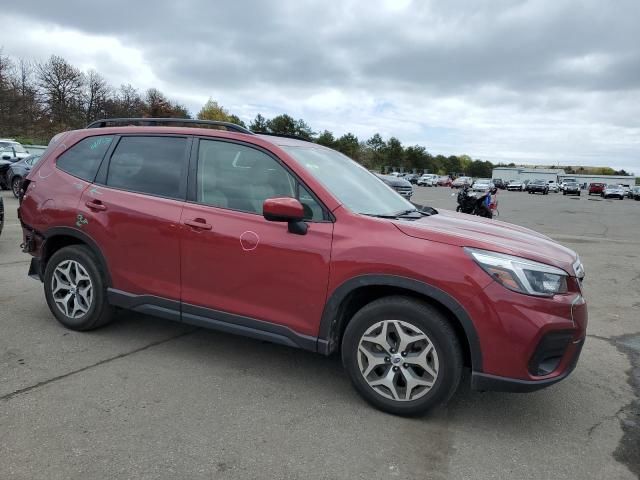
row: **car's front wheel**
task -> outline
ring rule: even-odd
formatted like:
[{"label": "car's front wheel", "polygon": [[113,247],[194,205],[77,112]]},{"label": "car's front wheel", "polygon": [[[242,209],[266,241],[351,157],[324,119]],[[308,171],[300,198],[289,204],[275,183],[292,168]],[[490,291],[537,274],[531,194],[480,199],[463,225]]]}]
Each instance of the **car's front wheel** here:
[{"label": "car's front wheel", "polygon": [[45,295],[49,308],[59,322],[68,328],[75,330],[90,330],[106,324],[112,319],[113,309],[107,302],[104,275],[91,251],[86,246],[78,245],[72,245],[61,249],[54,253],[48,261],[45,269],[44,282]]},{"label": "car's front wheel", "polygon": [[455,391],[459,383],[462,369],[462,357],[461,348],[455,332],[445,317],[431,305],[405,297],[393,296],[377,300],[367,305],[354,315],[345,331],[342,343],[342,358],[344,366],[355,388],[369,403],[386,412],[401,415],[412,415],[421,414],[434,407],[447,401]]},{"label": "car's front wheel", "polygon": [[15,176],[11,181],[11,189],[13,193],[13,195],[17,198],[19,198],[20,189],[22,184],[22,178],[18,176]]}]

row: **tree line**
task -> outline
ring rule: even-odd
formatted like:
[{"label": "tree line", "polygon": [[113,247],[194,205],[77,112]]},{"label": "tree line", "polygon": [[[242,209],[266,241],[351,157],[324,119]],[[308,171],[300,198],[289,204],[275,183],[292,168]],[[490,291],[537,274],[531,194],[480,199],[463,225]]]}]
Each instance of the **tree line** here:
[{"label": "tree line", "polygon": [[[23,59],[13,60],[0,50],[0,136],[13,137],[24,143],[47,143],[52,136],[61,131],[82,128],[93,121],[104,118],[164,117],[192,118],[185,106],[171,100],[155,87],[142,93],[130,84],[123,84],[116,88],[109,84],[101,74],[94,70],[84,72],[59,56],[53,55],[45,62],[31,62]],[[385,171],[389,169],[455,175],[463,173],[475,177],[492,177],[493,162],[473,159],[467,155],[433,155],[422,145],[403,145],[396,136],[385,139],[378,133],[367,139],[362,139],[349,132],[338,137],[328,130],[316,132],[303,120],[283,114],[268,119],[259,113],[247,126],[237,115],[230,112],[210,98],[196,115],[197,119],[228,121],[248,128],[257,133],[271,133],[298,137],[338,150],[372,170]],[[496,166],[516,166],[512,164]]]}]

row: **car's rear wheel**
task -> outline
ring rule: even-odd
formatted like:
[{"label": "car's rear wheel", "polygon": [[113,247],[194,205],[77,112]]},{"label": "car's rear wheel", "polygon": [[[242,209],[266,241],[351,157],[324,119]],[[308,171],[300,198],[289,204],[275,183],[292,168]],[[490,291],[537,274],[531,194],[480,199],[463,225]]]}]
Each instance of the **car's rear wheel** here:
[{"label": "car's rear wheel", "polygon": [[455,391],[459,383],[462,367],[462,357],[461,348],[455,332],[444,316],[436,309],[428,304],[405,297],[393,296],[377,300],[363,307],[348,324],[342,342],[342,355],[343,363],[355,388],[369,403],[386,412],[401,415],[419,415],[448,400]]},{"label": "car's rear wheel", "polygon": [[53,254],[47,263],[44,278],[44,285],[46,300],[51,311],[59,322],[68,328],[81,331],[94,329],[106,324],[113,318],[113,308],[107,302],[104,276],[94,256],[86,246],[74,245],[59,250]]},{"label": "car's rear wheel", "polygon": [[13,193],[13,195],[17,198],[19,198],[20,189],[22,184],[22,178],[18,176],[15,176],[11,181],[11,189]]}]

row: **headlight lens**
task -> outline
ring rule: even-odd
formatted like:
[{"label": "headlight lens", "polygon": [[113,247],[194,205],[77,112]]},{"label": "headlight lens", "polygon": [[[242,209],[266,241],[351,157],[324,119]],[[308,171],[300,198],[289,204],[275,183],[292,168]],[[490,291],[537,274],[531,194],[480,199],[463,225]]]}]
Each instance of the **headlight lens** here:
[{"label": "headlight lens", "polygon": [[519,257],[507,255],[489,251],[469,248],[464,248],[478,264],[482,268],[494,279],[509,289],[521,293],[538,296],[550,296],[567,292],[567,273],[559,268]]}]

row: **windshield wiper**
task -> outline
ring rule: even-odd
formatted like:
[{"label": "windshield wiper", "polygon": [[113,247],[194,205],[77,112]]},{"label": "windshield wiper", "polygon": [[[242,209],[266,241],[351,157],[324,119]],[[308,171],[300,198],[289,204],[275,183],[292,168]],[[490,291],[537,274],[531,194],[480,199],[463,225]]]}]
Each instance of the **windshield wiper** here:
[{"label": "windshield wiper", "polygon": [[377,214],[370,213],[366,213],[360,212],[362,215],[374,217],[378,218],[391,219],[395,219],[399,218],[395,215]]}]

